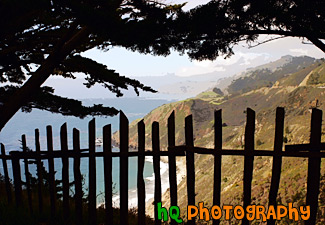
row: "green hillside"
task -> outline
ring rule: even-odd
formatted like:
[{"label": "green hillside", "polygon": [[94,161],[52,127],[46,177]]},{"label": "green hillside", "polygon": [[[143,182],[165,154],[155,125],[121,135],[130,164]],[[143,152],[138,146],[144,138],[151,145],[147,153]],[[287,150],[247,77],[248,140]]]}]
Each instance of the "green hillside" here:
[{"label": "green hillside", "polygon": [[307,84],[310,85],[321,85],[325,83],[325,64],[323,63],[324,64],[320,64],[317,68],[312,71],[310,76],[308,80],[307,79]]},{"label": "green hillside", "polygon": [[[249,74],[249,76],[244,76],[237,79],[232,82],[228,87],[228,93],[233,94],[241,94],[253,90],[263,87],[270,87],[277,81],[281,79],[299,71],[305,68],[310,66],[315,63],[315,59],[307,56],[303,56],[301,57],[290,57],[292,58],[285,57],[288,60],[281,66],[276,68],[268,67],[257,68],[256,70],[252,70]],[[279,61],[284,61],[282,57]]]},{"label": "green hillside", "polygon": [[[192,113],[194,122],[194,138],[196,146],[207,147],[212,147],[214,143],[213,116],[215,110],[222,109],[223,121],[223,148],[229,148],[242,149],[244,144],[244,127],[246,119],[246,108],[249,107],[256,111],[256,121],[255,144],[256,149],[273,149],[275,116],[276,106],[284,107],[286,111],[284,137],[285,144],[309,143],[311,108],[317,107],[325,112],[325,92],[324,71],[325,63],[319,63],[303,66],[297,65],[301,69],[289,75],[281,77],[277,85],[255,89],[242,94],[236,95],[221,96],[213,92],[202,93],[194,98],[161,106],[144,117],[144,121],[146,125],[146,148],[151,149],[150,135],[152,122],[157,120],[160,124],[161,148],[166,151],[167,141],[167,119],[171,112],[175,110],[176,122],[176,145],[184,144],[184,118]],[[283,162],[278,202],[285,205],[289,202],[294,202],[294,206],[304,204],[306,193],[307,159],[284,158]],[[239,156],[224,156],[222,160],[222,204],[233,205],[242,205],[243,175],[243,158]],[[212,207],[213,179],[213,156],[196,154],[195,158],[196,184],[196,200],[205,202],[207,207]],[[271,177],[272,157],[254,157],[254,170],[252,186],[252,203],[267,205]],[[186,179],[182,179],[178,186],[178,203],[182,213],[186,213],[187,198]],[[325,208],[325,160],[322,160],[322,175],[320,201],[320,206]],[[137,146],[136,121],[130,125],[130,140],[133,147]],[[165,206],[169,207],[169,191],[163,195],[163,202]],[[180,156],[177,164],[178,168],[185,168],[184,160]],[[325,125],[322,129],[322,142],[325,142]],[[151,212],[154,206],[150,205],[147,210]],[[282,220],[279,224],[287,224],[287,220]],[[307,80],[306,85],[300,85],[304,80]],[[117,133],[113,136],[117,140]],[[232,223],[239,222],[233,219]]]}]

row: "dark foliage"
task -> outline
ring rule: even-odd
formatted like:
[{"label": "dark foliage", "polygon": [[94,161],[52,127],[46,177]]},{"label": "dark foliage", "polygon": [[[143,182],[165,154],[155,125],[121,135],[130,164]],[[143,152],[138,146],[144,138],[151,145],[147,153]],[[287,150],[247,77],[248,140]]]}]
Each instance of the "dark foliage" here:
[{"label": "dark foliage", "polygon": [[[171,49],[188,54],[191,59],[214,59],[221,55],[227,57],[233,54],[233,46],[243,39],[250,44],[255,43],[260,34],[280,35],[280,37],[293,36],[307,39],[319,48],[325,52],[325,46],[322,41],[325,37],[324,23],[325,19],[325,1],[317,0],[312,3],[306,0],[269,0],[265,1],[251,0],[215,0],[186,12],[182,11],[182,5],[167,5],[158,1],[140,0],[112,0],[108,1],[94,0],[79,1],[63,0],[44,0],[10,1],[0,0],[0,82],[4,84],[18,85],[19,89],[11,94],[4,92],[14,90],[10,87],[5,87],[2,92],[3,104],[0,109],[0,130],[21,107],[34,107],[68,115],[75,115],[76,110],[71,109],[76,104],[62,104],[60,109],[48,107],[45,101],[36,100],[40,87],[50,75],[57,75],[67,78],[74,78],[73,73],[78,72],[85,74],[86,81],[85,86],[90,87],[98,83],[113,92],[118,96],[122,95],[121,89],[126,89],[130,86],[139,94],[138,90],[155,91],[135,80],[121,76],[113,70],[109,70],[103,65],[80,55],[85,51],[95,48],[107,51],[114,46],[119,46],[142,53],[150,53],[154,55],[168,55]],[[96,116],[95,109],[100,111],[99,115],[115,115],[117,111],[111,108],[94,106],[91,110],[83,107],[78,103],[78,107],[84,112],[89,112]],[[59,102],[59,97],[55,101]]]},{"label": "dark foliage", "polygon": [[251,45],[256,44],[258,36],[262,34],[279,35],[276,38],[291,36],[304,38],[310,41],[325,53],[325,44],[320,40],[325,38],[325,31],[324,27],[325,15],[325,2],[321,0],[317,0],[312,2],[305,0],[269,0],[265,1],[253,0],[214,0],[205,5],[200,6],[186,13],[180,14],[176,24],[180,41],[176,48],[181,51],[187,49],[190,57],[197,59],[214,59],[222,54],[227,57],[233,54],[233,46],[240,41],[245,41]]},{"label": "dark foliage", "polygon": [[106,51],[115,46],[121,46],[142,52],[163,55],[169,54],[169,44],[163,45],[157,42],[163,35],[171,33],[167,28],[175,13],[180,10],[181,5],[170,6],[150,1],[60,1],[37,0],[33,1],[0,1],[0,83],[5,84],[1,90],[1,129],[22,106],[24,111],[30,111],[32,107],[66,115],[82,117],[89,115],[115,115],[118,111],[113,108],[96,105],[89,107],[82,106],[81,102],[53,95],[53,90],[45,87],[40,89],[41,86],[50,75],[57,75],[66,78],[74,78],[73,72],[85,74],[85,86],[89,88],[96,84],[100,84],[118,96],[123,96],[121,89],[133,88],[138,95],[140,90],[154,92],[152,88],[148,87],[136,80],[121,76],[116,72],[97,62],[82,56],[81,53],[91,49],[96,48]]}]

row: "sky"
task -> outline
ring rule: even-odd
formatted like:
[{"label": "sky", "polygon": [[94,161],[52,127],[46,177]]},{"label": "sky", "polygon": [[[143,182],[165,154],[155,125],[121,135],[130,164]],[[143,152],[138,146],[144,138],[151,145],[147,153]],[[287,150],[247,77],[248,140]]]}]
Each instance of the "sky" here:
[{"label": "sky", "polygon": [[[227,64],[227,65],[234,64],[242,57],[247,64],[253,64],[252,61],[259,60],[264,63],[275,60],[284,55],[294,55],[292,56],[306,55],[317,58],[324,57],[324,53],[312,44],[302,44],[302,40],[298,38],[288,37],[289,38],[280,39],[249,49],[246,43],[241,43],[234,48],[235,55],[225,61],[221,56],[214,61],[205,61],[201,62],[195,61],[190,61],[187,55],[180,56],[177,52],[173,52],[167,57],[147,55],[142,55],[138,53],[128,51],[122,48],[114,48],[109,51],[104,53],[97,50],[92,50],[85,53],[84,55],[92,58],[106,65],[111,69],[115,69],[121,74],[132,77],[145,76],[160,76],[169,73],[174,73],[179,76],[188,76],[223,70],[222,65]],[[182,0],[162,0],[167,3],[178,4],[187,2],[183,9],[188,10],[202,4],[209,2],[209,0],[190,0],[186,1]],[[261,41],[269,39],[271,36],[263,35],[258,39]]]},{"label": "sky", "polygon": [[[133,52],[119,47],[114,47],[107,52],[103,52],[97,49],[90,50],[81,54],[105,65],[109,68],[115,70],[122,75],[133,78],[148,76],[152,77],[157,76],[163,76],[167,74],[174,74],[178,76],[186,77],[218,71],[228,76],[235,75],[226,70],[231,68],[239,71],[249,67],[253,67],[276,60],[285,55],[299,56],[306,55],[317,58],[324,58],[324,53],[312,44],[304,44],[302,39],[290,37],[279,39],[250,48],[246,43],[240,43],[234,47],[234,55],[227,59],[220,57],[213,61],[200,61],[190,60],[187,55],[181,55],[173,50],[170,55],[166,57],[141,54],[137,52]],[[73,89],[60,92],[60,86],[62,86],[62,78],[57,76],[49,78],[45,85],[53,86],[57,90],[56,94],[69,97],[69,95],[74,96]],[[188,10],[198,5],[208,2],[208,0],[189,0],[183,10]],[[271,38],[271,36],[261,35],[258,40],[262,42]],[[182,3],[185,1],[175,0],[166,0],[167,3]],[[83,82],[81,79],[78,81],[75,80],[73,84],[81,87]],[[77,75],[77,78],[84,78],[84,75]],[[94,89],[102,87],[95,86]],[[71,83],[71,81],[63,81]]]},{"label": "sky", "polygon": [[[102,52],[98,50],[91,50],[82,54],[108,66],[108,68],[113,69],[124,75],[132,77],[147,76],[160,76],[165,75],[168,73],[174,73],[178,76],[188,76],[202,74],[215,71],[223,71],[223,65],[229,65],[236,64],[240,59],[244,59],[246,65],[254,65],[254,61],[258,60],[260,64],[276,60],[285,55],[291,55],[295,56],[306,55],[317,58],[324,57],[324,53],[313,45],[307,44],[303,44],[301,39],[297,38],[288,37],[276,40],[251,48],[249,48],[246,43],[239,43],[234,49],[234,55],[227,59],[220,57],[213,61],[206,60],[204,61],[191,61],[187,55],[181,55],[177,52],[172,52],[168,57],[147,55],[129,51],[123,48],[113,48],[107,52]],[[270,38],[265,35],[260,37],[261,41]]]}]

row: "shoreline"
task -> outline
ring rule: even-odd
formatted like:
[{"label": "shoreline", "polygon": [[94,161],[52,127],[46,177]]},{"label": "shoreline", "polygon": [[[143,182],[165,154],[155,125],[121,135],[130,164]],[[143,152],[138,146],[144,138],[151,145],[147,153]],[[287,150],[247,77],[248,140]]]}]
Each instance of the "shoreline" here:
[{"label": "shoreline", "polygon": [[[170,200],[165,198],[169,198],[169,182],[168,163],[168,159],[167,157],[163,157],[165,158],[162,160],[167,159],[163,162],[167,164],[167,172],[161,175],[161,179],[163,183],[163,180],[166,185],[164,190],[162,185],[162,201],[164,205],[164,202],[169,202]],[[186,165],[184,161],[185,159],[180,158],[176,158],[176,172],[177,178],[176,183],[177,181],[177,187],[186,175]],[[154,218],[154,207],[153,203],[154,199],[152,197],[150,200],[146,202],[146,215],[147,215],[152,218]]]},{"label": "shoreline", "polygon": [[[155,174],[153,172],[152,175],[144,178],[145,182],[145,186],[146,192],[145,199],[146,205],[150,204],[151,201],[153,201],[154,195],[154,185],[155,177],[154,179]],[[160,169],[162,188],[162,195],[169,187],[168,164],[166,161],[161,159],[160,162]],[[136,186],[135,188],[128,190],[128,207],[129,209],[138,207],[137,188]],[[120,203],[119,201],[120,197],[117,193],[113,198],[113,207],[120,207]],[[152,163],[153,161],[152,156],[146,156],[145,159],[145,163],[148,162]],[[101,202],[97,204],[97,208],[98,207],[102,205],[106,203],[105,202]]]}]

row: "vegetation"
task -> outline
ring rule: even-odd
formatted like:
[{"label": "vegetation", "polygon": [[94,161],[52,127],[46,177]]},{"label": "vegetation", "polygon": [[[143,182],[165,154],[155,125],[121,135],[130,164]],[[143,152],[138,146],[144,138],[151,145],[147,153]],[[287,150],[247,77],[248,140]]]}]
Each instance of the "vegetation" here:
[{"label": "vegetation", "polygon": [[[198,59],[214,59],[221,55],[229,56],[234,54],[233,47],[241,41],[245,41],[254,46],[276,39],[290,36],[293,37],[299,37],[307,39],[324,52],[325,52],[325,45],[322,40],[325,38],[325,31],[323,25],[325,18],[324,10],[325,6],[324,1],[318,0],[311,4],[306,0],[289,0],[285,1],[277,0],[258,1],[254,0],[232,0],[226,1],[220,0],[218,1],[211,1],[179,16],[177,27],[183,38],[177,47],[180,49],[189,49],[189,53],[190,57]],[[278,35],[270,38],[263,42],[259,43],[257,39],[260,34]]]},{"label": "vegetation", "polygon": [[314,58],[308,57],[295,57],[289,58],[288,62],[283,65],[284,66],[279,67],[274,70],[268,69],[262,69],[256,70],[250,73],[249,76],[241,77],[233,81],[229,86],[227,90],[231,94],[235,94],[240,93],[240,94],[263,87],[271,87],[277,81],[288,76],[292,77],[291,74],[301,71],[302,67],[308,67],[312,65],[317,63]]},{"label": "vegetation", "polygon": [[[265,87],[253,90],[247,93],[230,96],[218,105],[211,103],[211,99],[202,97],[210,96],[211,92],[203,93],[194,98],[161,106],[143,118],[146,125],[146,148],[151,149],[150,129],[153,121],[158,121],[160,125],[161,146],[164,151],[167,145],[167,119],[171,112],[175,110],[176,139],[176,145],[184,144],[184,118],[192,113],[194,122],[194,138],[195,146],[214,147],[214,135],[213,131],[214,117],[213,112],[217,109],[222,109],[222,117],[227,126],[223,128],[223,148],[229,149],[242,149],[244,145],[245,110],[248,106],[256,111],[255,149],[273,149],[275,117],[275,109],[279,106],[285,107],[285,117],[284,142],[289,144],[308,143],[310,132],[310,109],[314,107],[325,110],[325,106],[321,100],[324,96],[323,82],[316,85],[299,85],[287,83],[289,86],[280,86],[271,88]],[[283,158],[280,186],[277,202],[285,205],[289,202],[294,202],[297,206],[305,203],[307,174],[307,159],[301,158]],[[234,205],[242,205],[243,175],[243,158],[239,156],[224,156],[222,160],[222,184],[221,204]],[[267,205],[272,172],[272,157],[255,157],[252,190],[252,202],[258,204]],[[208,207],[212,207],[213,175],[213,157],[208,155],[196,155],[195,161],[196,179],[196,199],[207,203]],[[321,70],[325,63],[316,62],[316,64],[312,64],[309,72],[303,71],[308,67],[299,66],[296,73],[279,75],[283,79],[294,80],[291,76],[296,77],[298,73],[305,74],[305,78],[298,78],[303,81],[307,76]],[[182,214],[186,212],[187,199],[186,184],[186,179],[182,179],[178,186],[178,202]],[[321,173],[320,208],[324,207],[323,200],[325,185],[325,160],[323,160]],[[136,123],[132,123],[130,129],[130,140],[133,145],[137,146],[136,129]],[[169,191],[163,195],[163,204],[169,207]],[[179,156],[178,167],[185,167],[185,163]],[[325,127],[323,126],[322,142],[325,142]],[[288,221],[285,219],[280,222],[287,225]],[[320,214],[318,220],[322,225]],[[239,221],[231,220],[234,224]],[[318,98],[318,105],[314,104]],[[148,207],[149,212],[153,207]],[[285,73],[289,70],[281,70]]]},{"label": "vegetation", "polygon": [[312,85],[324,84],[325,82],[325,65],[324,63],[320,65],[319,66],[319,67],[314,70],[313,71],[310,75],[309,80],[308,78],[307,84]]},{"label": "vegetation", "polygon": [[[62,114],[83,117],[87,115],[112,115],[117,113],[116,109],[95,105],[91,107],[83,107],[80,101],[55,96],[53,88],[40,86],[52,75],[57,75],[66,78],[75,78],[74,73],[78,72],[84,74],[86,78],[86,87],[91,87],[96,84],[100,84],[118,96],[122,95],[121,89],[127,89],[129,85],[134,88],[137,93],[141,90],[154,92],[154,90],[137,81],[120,75],[116,72],[97,62],[82,56],[83,52],[95,48],[107,51],[113,46],[121,46],[131,50],[158,55],[168,55],[171,49],[188,54],[191,59],[214,59],[221,55],[229,56],[233,54],[233,47],[239,42],[244,40],[251,44],[256,42],[259,34],[281,35],[272,39],[290,36],[306,38],[325,53],[325,44],[321,41],[325,38],[325,33],[323,24],[325,3],[319,0],[311,4],[306,0],[299,1],[295,0],[281,1],[277,0],[259,1],[239,0],[221,1],[212,1],[188,11],[181,11],[184,4],[178,5],[170,5],[157,1],[120,0],[116,1],[84,1],[80,2],[39,0],[18,2],[1,0],[0,5],[0,23],[2,31],[0,35],[0,83],[5,84],[0,90],[0,131],[19,109],[26,111],[36,108]],[[265,86],[271,83],[259,82],[256,87]]]},{"label": "vegetation", "polygon": [[[39,213],[38,208],[37,188],[38,184],[38,179],[32,176],[31,177],[31,183],[32,202],[33,212],[31,213],[28,206],[27,193],[26,186],[23,190],[23,206],[18,209],[14,203],[8,204],[5,192],[5,183],[4,178],[0,173],[0,211],[1,225],[11,225],[24,224],[28,225],[45,224],[60,225],[67,224],[63,218],[62,188],[62,181],[58,180],[55,181],[57,195],[56,209],[57,207],[57,214],[53,220],[50,219],[49,180],[49,175],[42,164],[42,173],[43,181],[42,185],[43,203],[43,213]],[[74,182],[69,184],[70,188],[70,213],[71,215],[69,219],[68,224],[75,224],[75,214],[74,187]],[[84,191],[82,204],[83,212],[83,218],[84,224],[88,224],[88,203],[87,196]],[[130,225],[136,225],[138,220],[137,217],[137,208],[131,208],[128,215]],[[97,219],[99,224],[103,224],[105,220],[105,210],[104,205],[97,208]],[[114,224],[119,224],[120,212],[119,208],[113,208],[113,218]],[[146,216],[146,224],[154,224],[154,221],[150,218]],[[11,192],[14,192],[13,188],[11,188]],[[10,183],[11,187],[14,186]],[[36,162],[31,162],[32,164]]]},{"label": "vegetation", "polygon": [[119,113],[116,109],[99,105],[88,107],[82,106],[81,102],[73,99],[63,98],[53,94],[53,88],[40,86],[52,75],[60,76],[66,78],[75,78],[74,73],[78,72],[85,75],[85,86],[89,88],[96,84],[100,84],[118,96],[122,95],[121,89],[127,89],[130,85],[139,95],[139,90],[155,92],[154,90],[142,84],[136,80],[125,77],[97,62],[80,54],[95,47],[107,51],[113,46],[120,46],[146,53],[151,53],[159,55],[165,55],[169,53],[170,42],[161,39],[169,34],[168,25],[182,5],[168,5],[157,3],[153,1],[84,1],[80,2],[37,0],[35,1],[1,1],[0,16],[2,31],[0,35],[0,82],[4,85],[0,90],[1,111],[0,116],[0,130],[21,107],[25,112],[35,108],[63,114],[81,117],[88,115],[104,115],[109,116]]}]

